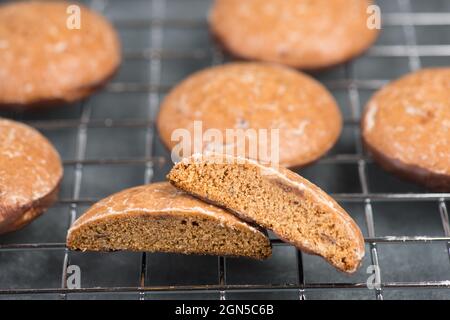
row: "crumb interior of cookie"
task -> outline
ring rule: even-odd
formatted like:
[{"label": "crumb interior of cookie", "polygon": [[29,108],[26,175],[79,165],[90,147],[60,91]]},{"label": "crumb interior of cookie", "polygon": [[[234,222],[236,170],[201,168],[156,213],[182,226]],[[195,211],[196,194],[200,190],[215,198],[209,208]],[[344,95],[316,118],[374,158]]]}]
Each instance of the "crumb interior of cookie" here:
[{"label": "crumb interior of cookie", "polygon": [[294,244],[308,252],[321,255],[340,270],[351,272],[355,270],[359,263],[360,258],[357,254],[356,239],[349,238],[347,227],[338,223],[332,212],[327,212],[311,201],[305,198],[301,191],[288,185],[278,178],[271,176],[262,175],[257,167],[251,165],[209,164],[193,163],[195,164],[180,163],[169,173],[169,178],[173,184],[195,195],[232,210],[245,219],[253,220],[264,227],[273,230],[278,236]]},{"label": "crumb interior of cookie", "polygon": [[143,214],[130,217],[120,217],[100,220],[86,224],[74,230],[68,238],[68,248],[86,251],[102,251],[123,250],[157,252],[168,252],[188,254],[205,254],[231,256],[242,256],[260,259],[264,259],[271,255],[270,242],[263,234],[243,227],[230,227],[214,219],[206,217],[181,217],[177,215],[162,215],[149,217],[148,215]]}]

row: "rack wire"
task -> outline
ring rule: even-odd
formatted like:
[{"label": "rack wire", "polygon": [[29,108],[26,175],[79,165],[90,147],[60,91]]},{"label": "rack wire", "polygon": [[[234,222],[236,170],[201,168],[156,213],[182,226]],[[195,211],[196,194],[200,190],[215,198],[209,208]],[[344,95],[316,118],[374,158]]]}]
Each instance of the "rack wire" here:
[{"label": "rack wire", "polygon": [[[221,299],[235,298],[234,293],[262,294],[290,292],[290,297],[303,300],[318,297],[312,292],[326,293],[333,290],[358,291],[351,298],[365,298],[360,292],[371,292],[371,298],[382,300],[390,290],[440,290],[439,297],[450,298],[450,265],[444,266],[444,279],[401,281],[385,280],[383,269],[390,261],[384,264],[380,263],[380,257],[385,245],[397,245],[412,246],[416,244],[445,245],[447,249],[441,253],[450,263],[450,228],[447,202],[450,198],[450,193],[433,193],[407,185],[406,191],[372,191],[368,166],[373,166],[372,159],[364,151],[360,141],[359,122],[362,110],[362,92],[377,90],[390,81],[388,77],[368,79],[359,76],[356,69],[357,60],[343,66],[340,76],[321,80],[333,92],[337,90],[345,92],[348,102],[349,114],[344,123],[345,129],[351,131],[354,152],[329,154],[315,165],[331,165],[339,170],[340,166],[349,165],[356,167],[360,191],[333,192],[332,196],[342,203],[354,203],[360,205],[364,214],[365,240],[368,250],[368,263],[377,267],[381,274],[381,285],[369,290],[363,275],[355,282],[351,277],[344,279],[326,268],[328,281],[309,281],[306,269],[310,260],[297,250],[293,260],[296,280],[281,284],[260,278],[260,283],[228,283],[229,271],[228,258],[217,257],[217,283],[200,284],[154,285],[149,281],[159,275],[149,273],[149,263],[157,259],[153,254],[140,253],[136,285],[130,286],[113,285],[93,286],[71,289],[67,287],[67,267],[72,263],[72,253],[66,249],[64,242],[37,241],[26,243],[20,238],[0,238],[0,297],[16,298],[23,296],[32,298],[43,297],[53,294],[58,298],[66,299],[75,294],[82,298],[92,294],[133,294],[132,298],[143,299],[152,298],[154,293],[180,293],[185,298],[192,298],[194,293],[215,293],[214,297]],[[165,34],[168,28],[183,30],[187,33],[208,28],[205,20],[181,18],[182,12],[176,17],[167,17],[168,5],[175,2],[187,2],[195,0],[133,0],[149,3],[148,18],[123,18],[119,15],[111,18],[118,30],[147,30],[150,39],[148,48],[138,49],[124,48],[124,61],[145,62],[148,81],[135,82],[118,79],[107,86],[104,92],[116,95],[146,94],[146,112],[148,117],[144,119],[130,112],[130,118],[92,118],[96,105],[91,99],[83,102],[78,106],[79,116],[70,118],[62,117],[34,118],[22,113],[5,114],[10,117],[23,121],[49,134],[63,130],[74,132],[74,153],[63,161],[71,185],[63,186],[68,192],[63,192],[55,207],[60,214],[59,219],[67,218],[66,231],[86,206],[98,201],[101,197],[83,192],[83,181],[90,166],[121,166],[143,168],[142,183],[149,183],[163,176],[170,163],[168,154],[160,151],[157,146],[159,138],[155,130],[154,121],[161,98],[175,83],[164,83],[162,79],[164,64],[174,60],[187,65],[197,61],[210,61],[210,65],[220,64],[229,59],[211,42],[207,48],[169,49],[164,46]],[[430,12],[414,12],[414,0],[378,1],[382,7],[388,2],[395,3],[396,10],[383,13],[383,26],[401,28],[404,38],[393,44],[378,44],[369,50],[366,57],[393,59],[398,58],[407,59],[409,72],[423,67],[422,58],[450,58],[450,43],[426,44],[422,46],[418,40],[416,29],[421,26],[430,27],[443,27],[446,34],[450,37],[450,12],[439,12],[442,1],[437,0],[430,1]],[[374,206],[379,203],[394,203],[402,205],[420,202],[435,203],[442,230],[442,235],[377,235],[375,221],[378,213]],[[9,253],[20,254],[35,252],[44,255],[50,251],[61,252],[63,258],[60,267],[59,286],[39,286],[30,282],[23,287],[17,287],[4,279],[11,278],[2,264]],[[104,155],[88,158],[87,148],[90,138],[90,131],[97,129],[112,130],[141,129],[145,132],[142,156],[130,155],[123,157]],[[85,2],[100,11],[114,7],[119,0],[91,0]],[[271,239],[274,248],[291,246],[277,239]],[[208,0],[202,0],[206,11],[209,4]],[[61,263],[56,259],[50,263]]]}]

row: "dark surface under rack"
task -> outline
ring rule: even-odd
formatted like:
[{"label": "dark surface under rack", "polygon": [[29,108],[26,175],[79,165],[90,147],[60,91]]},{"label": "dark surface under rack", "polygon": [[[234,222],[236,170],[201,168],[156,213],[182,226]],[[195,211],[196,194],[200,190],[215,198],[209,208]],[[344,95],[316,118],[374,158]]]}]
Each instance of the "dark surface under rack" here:
[{"label": "dark surface under rack", "polygon": [[[39,219],[23,230],[0,237],[0,299],[19,298],[44,299],[174,299],[178,298],[207,299],[273,298],[278,299],[450,299],[450,229],[448,209],[449,193],[431,193],[420,187],[401,181],[379,169],[364,152],[359,139],[359,119],[366,101],[376,90],[389,81],[413,70],[425,67],[450,65],[450,0],[378,0],[382,9],[384,30],[377,44],[364,56],[347,64],[313,75],[330,89],[340,104],[345,120],[343,135],[335,148],[319,162],[299,172],[333,195],[348,211],[362,228],[365,237],[367,253],[361,269],[353,276],[341,275],[319,258],[303,254],[274,238],[274,255],[268,261],[260,262],[231,258],[123,252],[111,253],[91,253],[69,252],[64,245],[67,230],[71,223],[95,201],[119,190],[144,183],[163,180],[171,165],[169,153],[160,142],[154,123],[161,100],[171,87],[194,71],[230,60],[214,46],[209,36],[205,18],[210,4],[210,0],[86,0],[85,3],[100,11],[113,21],[121,35],[124,53],[124,62],[118,75],[103,91],[82,103],[37,113],[0,112],[1,116],[23,121],[42,131],[56,146],[64,159],[65,175],[58,203]],[[82,289],[67,289],[66,281],[68,265],[80,265]],[[368,265],[377,265],[381,271],[381,289],[367,289]]]}]

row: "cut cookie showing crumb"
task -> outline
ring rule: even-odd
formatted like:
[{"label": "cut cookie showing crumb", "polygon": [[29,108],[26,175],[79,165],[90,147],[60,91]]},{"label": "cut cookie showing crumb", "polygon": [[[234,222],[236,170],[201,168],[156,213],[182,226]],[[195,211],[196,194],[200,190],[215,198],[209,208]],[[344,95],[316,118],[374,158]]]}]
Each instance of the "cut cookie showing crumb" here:
[{"label": "cut cookie showing crumb", "polygon": [[258,259],[268,258],[271,254],[271,248],[270,241],[261,230],[246,223],[224,210],[196,199],[165,182],[141,186],[122,191],[97,203],[78,219],[70,229],[67,238],[67,247],[73,250],[92,251],[104,251],[121,250],[159,252],[169,252],[187,254],[205,254],[229,256],[240,256]]},{"label": "cut cookie showing crumb", "polygon": [[287,169],[264,166],[253,160],[222,155],[208,155],[195,155],[182,161],[174,166],[168,176],[171,183],[177,187],[200,198],[228,209],[245,220],[254,222],[266,228],[270,229],[282,239],[293,244],[305,252],[321,256],[338,269],[351,274],[356,271],[364,255],[364,241],[360,230],[355,222],[334,200],[315,185]]}]

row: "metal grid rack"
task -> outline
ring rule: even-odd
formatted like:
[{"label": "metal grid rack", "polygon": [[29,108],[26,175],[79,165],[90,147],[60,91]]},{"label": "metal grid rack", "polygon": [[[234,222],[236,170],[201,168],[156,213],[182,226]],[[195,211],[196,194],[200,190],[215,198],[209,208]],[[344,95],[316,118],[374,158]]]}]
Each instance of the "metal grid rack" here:
[{"label": "metal grid rack", "polygon": [[[166,298],[231,299],[248,298],[325,299],[343,298],[358,299],[422,298],[450,299],[450,229],[448,207],[449,193],[433,193],[390,176],[379,169],[365,153],[360,142],[359,121],[364,102],[375,90],[402,74],[427,66],[450,65],[450,0],[379,0],[383,15],[384,31],[377,44],[363,57],[337,68],[314,75],[326,85],[336,97],[346,118],[343,136],[334,150],[316,164],[299,172],[332,194],[354,217],[363,230],[368,252],[362,268],[356,275],[349,277],[339,274],[318,258],[301,254],[292,247],[274,238],[274,257],[267,262],[252,262],[240,259],[137,253],[73,253],[64,248],[65,234],[71,223],[92,203],[107,195],[130,186],[162,180],[171,166],[169,154],[161,145],[153,122],[162,97],[176,83],[195,70],[228,61],[209,39],[205,17],[210,0],[132,0],[85,0],[87,4],[102,12],[112,20],[121,35],[124,48],[124,64],[116,79],[101,93],[79,104],[38,114],[4,113],[0,115],[26,122],[43,132],[55,143],[64,160],[65,176],[59,201],[48,213],[23,230],[0,238],[0,298],[61,298],[66,299],[107,298],[143,299]],[[82,270],[82,289],[67,289],[67,266],[78,263]],[[369,290],[366,285],[367,265],[380,267],[382,287]]]}]

